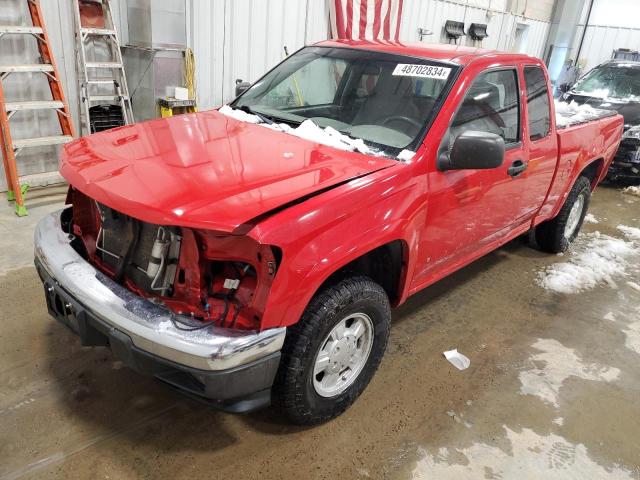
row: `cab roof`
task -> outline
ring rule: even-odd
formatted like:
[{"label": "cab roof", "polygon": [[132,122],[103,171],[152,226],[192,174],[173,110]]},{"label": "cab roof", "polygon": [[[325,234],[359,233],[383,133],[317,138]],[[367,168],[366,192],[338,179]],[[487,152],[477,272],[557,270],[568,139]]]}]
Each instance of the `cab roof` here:
[{"label": "cab roof", "polygon": [[465,46],[441,44],[413,43],[408,42],[355,40],[327,40],[315,44],[314,46],[328,47],[349,48],[397,54],[452,63],[460,65],[466,65],[479,58],[492,58],[498,60],[534,60],[534,57],[522,54],[483,49]]}]

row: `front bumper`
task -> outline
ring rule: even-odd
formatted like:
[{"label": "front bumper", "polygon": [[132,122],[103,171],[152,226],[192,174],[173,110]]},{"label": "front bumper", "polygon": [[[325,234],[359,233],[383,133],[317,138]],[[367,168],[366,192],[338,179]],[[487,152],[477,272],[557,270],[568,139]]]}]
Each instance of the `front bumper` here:
[{"label": "front bumper", "polygon": [[612,180],[621,179],[640,179],[640,164],[627,162],[619,161],[614,160],[610,166],[607,174],[608,178]]},{"label": "front bumper", "polygon": [[254,332],[225,329],[214,326],[196,331],[187,331],[177,328],[171,317],[177,318],[174,313],[137,295],[108,278],[83,259],[71,246],[73,238],[62,230],[59,211],[41,219],[35,231],[35,265],[44,284],[48,308],[52,315],[80,336],[84,345],[105,345],[110,347],[116,357],[135,370],[150,374],[192,395],[212,400],[227,410],[238,411],[252,410],[268,403],[270,389],[277,370],[286,328],[277,328]]},{"label": "front bumper", "polygon": [[640,139],[632,138],[628,138],[622,140],[608,171],[608,178],[613,180],[618,179],[640,179]]}]

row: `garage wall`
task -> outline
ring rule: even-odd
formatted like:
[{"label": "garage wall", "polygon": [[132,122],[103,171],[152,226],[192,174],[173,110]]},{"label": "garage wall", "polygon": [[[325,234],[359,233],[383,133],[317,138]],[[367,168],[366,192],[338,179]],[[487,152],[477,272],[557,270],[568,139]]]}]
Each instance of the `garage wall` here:
[{"label": "garage wall", "polygon": [[[640,18],[640,2],[636,0],[595,0],[591,14],[589,18],[584,41],[579,60],[584,66],[583,73],[612,57],[613,50],[620,48],[627,48],[640,51],[640,28],[638,24],[638,18]],[[578,54],[579,43],[587,23],[588,1],[583,12],[581,23],[574,42],[573,57]]]},{"label": "garage wall", "polygon": [[190,30],[191,43],[196,60],[198,99],[199,108],[204,109],[218,106],[234,97],[236,78],[253,82],[284,58],[284,46],[291,54],[306,44],[310,44],[328,38],[328,3],[323,0],[193,0]]},{"label": "garage wall", "polygon": [[[614,26],[609,26],[589,25],[587,29],[583,46],[580,57],[580,62],[586,66],[582,70],[584,73],[601,63],[612,58],[613,51],[618,48],[627,48],[635,50],[640,50],[640,29]],[[577,37],[573,51],[577,52],[579,41],[585,26],[581,25]]]},{"label": "garage wall", "polygon": [[[444,32],[444,26],[447,20],[464,21],[466,29],[472,23],[483,23],[488,25],[487,30],[489,36],[481,43],[475,42],[468,37],[463,37],[459,40],[459,44],[499,50],[518,51],[535,56],[542,56],[549,28],[549,22],[526,17],[508,12],[509,4],[506,0],[469,0],[469,2],[459,2],[443,0],[405,0],[401,28],[401,38],[407,41],[420,41],[419,28],[430,30],[432,35],[424,36],[422,41],[426,43],[449,43]],[[520,41],[516,41],[516,30],[523,32],[518,37]],[[521,8],[517,4],[512,8]]]}]

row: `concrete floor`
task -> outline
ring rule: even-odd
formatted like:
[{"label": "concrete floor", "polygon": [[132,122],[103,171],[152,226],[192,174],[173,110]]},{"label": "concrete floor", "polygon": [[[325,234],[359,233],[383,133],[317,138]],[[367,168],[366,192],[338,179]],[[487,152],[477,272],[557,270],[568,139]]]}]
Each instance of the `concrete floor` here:
[{"label": "concrete floor", "polygon": [[[412,479],[497,478],[565,479],[640,478],[640,292],[635,288],[640,281],[640,253],[628,258],[627,276],[613,279],[582,294],[559,294],[542,289],[535,280],[547,265],[570,260],[574,252],[561,257],[542,254],[518,240],[426,290],[395,311],[389,348],[377,376],[361,398],[346,414],[331,423],[307,429],[288,426],[270,410],[241,417],[220,413],[179,396],[157,383],[124,368],[104,349],[80,348],[77,338],[47,316],[40,283],[31,262],[31,233],[35,220],[64,200],[63,191],[46,190],[39,205],[31,205],[31,217],[17,221],[4,206],[0,213],[0,434],[0,478],[102,478],[106,479],[143,478],[273,479],[286,478]],[[599,189],[590,209],[601,223],[585,225],[585,232],[599,231],[623,239],[616,227],[621,224],[640,227],[640,200],[608,186]],[[471,359],[470,369],[458,371],[442,357],[442,351],[457,348]]]}]

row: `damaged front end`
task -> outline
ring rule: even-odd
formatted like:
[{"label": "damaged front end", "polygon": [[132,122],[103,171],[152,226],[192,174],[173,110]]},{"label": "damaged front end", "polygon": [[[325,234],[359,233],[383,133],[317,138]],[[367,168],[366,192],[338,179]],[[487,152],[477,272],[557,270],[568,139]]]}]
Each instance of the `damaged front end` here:
[{"label": "damaged front end", "polygon": [[150,375],[189,395],[228,411],[247,412],[268,405],[286,332],[285,328],[260,328],[266,297],[277,268],[275,250],[245,237],[142,222],[95,202],[72,188],[68,200],[73,206],[46,216],[39,222],[35,232],[35,266],[43,283],[48,312],[80,338],[83,346],[108,346],[114,357],[138,372]]},{"label": "damaged front end", "polygon": [[116,282],[137,294],[172,311],[179,328],[191,329],[210,326],[243,330],[259,330],[270,287],[277,270],[280,253],[279,248],[261,244],[246,236],[187,228],[146,223],[116,211],[89,198],[71,187],[68,200],[73,206],[68,228],[75,238],[74,247],[90,263]]},{"label": "damaged front end", "polygon": [[611,180],[640,180],[640,126],[635,126],[624,132],[619,148],[609,168],[608,177]]}]

